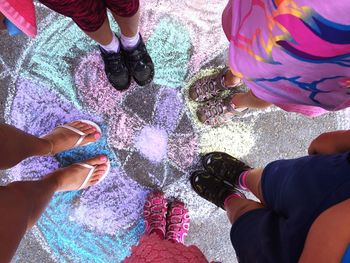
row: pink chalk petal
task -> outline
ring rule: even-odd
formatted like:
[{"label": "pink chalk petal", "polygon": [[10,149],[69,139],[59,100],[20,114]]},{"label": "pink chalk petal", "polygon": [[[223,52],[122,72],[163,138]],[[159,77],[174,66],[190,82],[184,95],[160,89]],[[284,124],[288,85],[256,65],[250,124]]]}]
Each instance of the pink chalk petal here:
[{"label": "pink chalk petal", "polygon": [[136,114],[131,114],[121,109],[116,109],[111,118],[109,124],[110,129],[109,130],[110,133],[108,139],[108,143],[113,147],[119,149],[125,150],[132,146],[134,142],[135,133],[138,133],[142,129],[145,124]]},{"label": "pink chalk petal", "polygon": [[[97,51],[87,55],[83,58],[75,72],[74,76],[75,82],[80,100],[88,106],[92,110],[96,112],[106,114],[110,114],[113,112],[114,108],[126,93],[127,92],[120,92],[113,88],[109,82],[105,74],[103,62],[100,55]],[[132,88],[131,86],[129,90]]]}]

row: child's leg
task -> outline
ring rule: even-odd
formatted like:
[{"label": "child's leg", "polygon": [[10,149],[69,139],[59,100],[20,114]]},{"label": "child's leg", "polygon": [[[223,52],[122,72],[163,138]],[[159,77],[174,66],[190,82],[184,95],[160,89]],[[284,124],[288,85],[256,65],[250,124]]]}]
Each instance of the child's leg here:
[{"label": "child's leg", "polygon": [[110,27],[107,15],[107,9],[104,1],[98,0],[99,1],[91,0],[40,0],[40,2],[56,12],[71,18],[79,27],[83,31],[90,37],[101,45],[105,45],[109,44],[112,40],[113,33]]},{"label": "child's leg", "polygon": [[120,28],[121,32],[121,34],[125,36],[130,38],[134,36],[138,33],[139,23],[140,12],[139,9],[138,10],[133,16],[127,17],[120,16],[113,12],[112,11],[113,16],[117,22]]},{"label": "child's leg", "polygon": [[[236,116],[244,114],[248,108],[253,108],[257,109],[266,108],[272,105],[271,103],[267,102],[256,97],[251,90],[244,92],[237,90],[237,92],[225,98],[219,98],[216,100],[210,100],[198,107],[197,112],[197,116],[200,122],[213,126],[217,126],[226,122],[230,120]],[[190,95],[191,99],[199,101],[200,100],[205,100],[210,97],[216,97],[216,95],[212,96],[209,96],[210,94],[215,93],[221,94],[223,89],[218,86],[222,86],[222,84],[215,84],[215,88],[211,88],[216,92],[211,91],[211,89],[207,90],[205,87],[209,86],[215,82],[213,78],[207,77],[198,81],[202,82],[204,81],[207,83],[203,86],[201,83],[197,82],[197,86],[195,85],[191,86]],[[231,76],[233,74],[227,71],[225,77],[225,85],[230,85],[237,86],[233,83],[237,83],[237,79]],[[197,88],[199,84],[204,87],[201,89]],[[226,77],[227,73],[230,77]],[[217,92],[218,89],[221,92]],[[194,95],[192,94],[197,93]]]},{"label": "child's leg", "polygon": [[113,33],[109,23],[108,17],[107,16],[105,20],[103,23],[100,28],[99,28],[95,31],[91,32],[87,31],[84,31],[84,33],[101,45],[107,45],[111,43],[113,38]]},{"label": "child's leg", "polygon": [[255,168],[246,172],[246,174],[242,173],[239,180],[243,183],[245,187],[249,190],[263,203],[264,203],[261,184],[261,179],[263,171],[263,168]]},{"label": "child's leg", "polygon": [[[271,106],[272,104],[256,97],[250,89],[247,93],[238,93],[233,97],[232,98],[231,103],[235,105],[238,108],[265,108]],[[228,70],[224,77],[225,81],[225,85],[228,86],[234,85],[237,81],[237,77],[233,74],[231,70]]]},{"label": "child's leg", "polygon": [[225,208],[226,212],[231,224],[232,224],[241,216],[247,212],[257,209],[264,208],[264,206],[260,203],[248,199],[242,198],[231,198],[225,202]]},{"label": "child's leg", "polygon": [[131,0],[127,1],[121,0],[105,0],[106,5],[113,15],[119,26],[121,31],[120,40],[123,51],[123,57],[130,74],[138,85],[143,86],[148,84],[153,80],[154,74],[154,65],[141,36],[139,32],[139,19],[140,15],[139,6],[139,0]]},{"label": "child's leg", "polygon": [[247,93],[238,93],[233,96],[231,100],[231,103],[237,108],[266,108],[271,106],[272,104],[256,97],[250,89]]},{"label": "child's leg", "polygon": [[9,262],[14,254],[22,238],[26,231],[35,221],[46,207],[56,190],[57,186],[55,180],[38,180],[40,181],[24,182],[16,182],[4,187],[0,187],[0,238],[1,242],[0,251],[0,262]]},{"label": "child's leg", "polygon": [[[37,181],[15,182],[0,188],[0,238],[1,242],[0,251],[0,262],[10,262],[11,259],[17,248],[19,243],[26,231],[34,225],[45,209],[56,191],[66,191],[78,189],[84,181],[89,170],[83,166],[73,165],[72,166],[58,170]],[[96,166],[94,173],[87,186],[91,186],[97,182],[105,172],[107,168],[105,164],[107,157],[99,156],[86,161],[86,163]]]},{"label": "child's leg", "polygon": [[258,198],[264,203],[261,187],[261,180],[263,169],[261,168],[252,168],[243,162],[226,153],[222,152],[210,152],[202,157],[202,164],[205,170],[216,177],[220,180],[227,183],[232,187],[237,190],[241,189],[244,190],[249,190]]}]

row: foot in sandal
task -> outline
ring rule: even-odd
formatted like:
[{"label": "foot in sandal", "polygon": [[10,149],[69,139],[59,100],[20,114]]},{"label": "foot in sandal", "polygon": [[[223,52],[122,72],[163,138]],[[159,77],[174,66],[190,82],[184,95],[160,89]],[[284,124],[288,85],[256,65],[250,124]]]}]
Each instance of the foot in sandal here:
[{"label": "foot in sandal", "polygon": [[45,140],[49,143],[49,150],[48,155],[54,155],[62,151],[70,149],[79,146],[83,146],[96,141],[101,137],[101,130],[97,124],[93,122],[85,120],[79,120],[60,126],[56,127],[53,131],[46,135],[41,138]]},{"label": "foot in sandal", "polygon": [[81,163],[74,164],[64,168],[59,169],[52,173],[47,176],[46,179],[51,180],[55,180],[57,187],[57,192],[62,192],[67,191],[78,190],[86,188],[94,185],[102,181],[108,173],[110,168],[110,164],[106,156],[101,155],[87,160]]}]

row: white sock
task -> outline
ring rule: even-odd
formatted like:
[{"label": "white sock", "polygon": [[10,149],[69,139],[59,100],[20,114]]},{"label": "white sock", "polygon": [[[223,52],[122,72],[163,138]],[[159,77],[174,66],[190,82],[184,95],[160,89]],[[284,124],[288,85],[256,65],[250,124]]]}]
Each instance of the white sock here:
[{"label": "white sock", "polygon": [[114,33],[113,36],[113,37],[111,42],[107,45],[101,45],[100,43],[100,45],[105,51],[109,52],[113,52],[118,53],[120,48],[120,44],[119,40],[115,35]]},{"label": "white sock", "polygon": [[139,42],[140,38],[140,34],[137,31],[137,34],[135,36],[131,37],[123,36],[125,35],[121,34],[121,40],[122,46],[126,49],[131,49],[136,46]]}]

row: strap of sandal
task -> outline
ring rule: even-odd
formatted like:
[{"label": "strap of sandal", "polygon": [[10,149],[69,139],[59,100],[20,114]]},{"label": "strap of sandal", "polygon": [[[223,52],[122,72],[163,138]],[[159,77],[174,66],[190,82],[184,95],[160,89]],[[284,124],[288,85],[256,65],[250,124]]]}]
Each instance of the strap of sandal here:
[{"label": "strap of sandal", "polygon": [[56,128],[65,128],[70,130],[78,134],[79,136],[80,134],[80,138],[77,141],[73,147],[79,146],[87,135],[83,132],[73,127],[66,124],[64,125],[59,126]]},{"label": "strap of sandal", "polygon": [[50,150],[46,155],[48,156],[52,156],[53,155],[53,151],[54,145],[52,141],[47,139],[45,140],[49,142],[51,147]]},{"label": "strap of sandal", "polygon": [[90,170],[81,186],[77,189],[80,190],[86,187],[86,186],[91,178],[96,167],[97,166],[93,166],[85,163],[77,163],[77,165],[90,169]]}]

